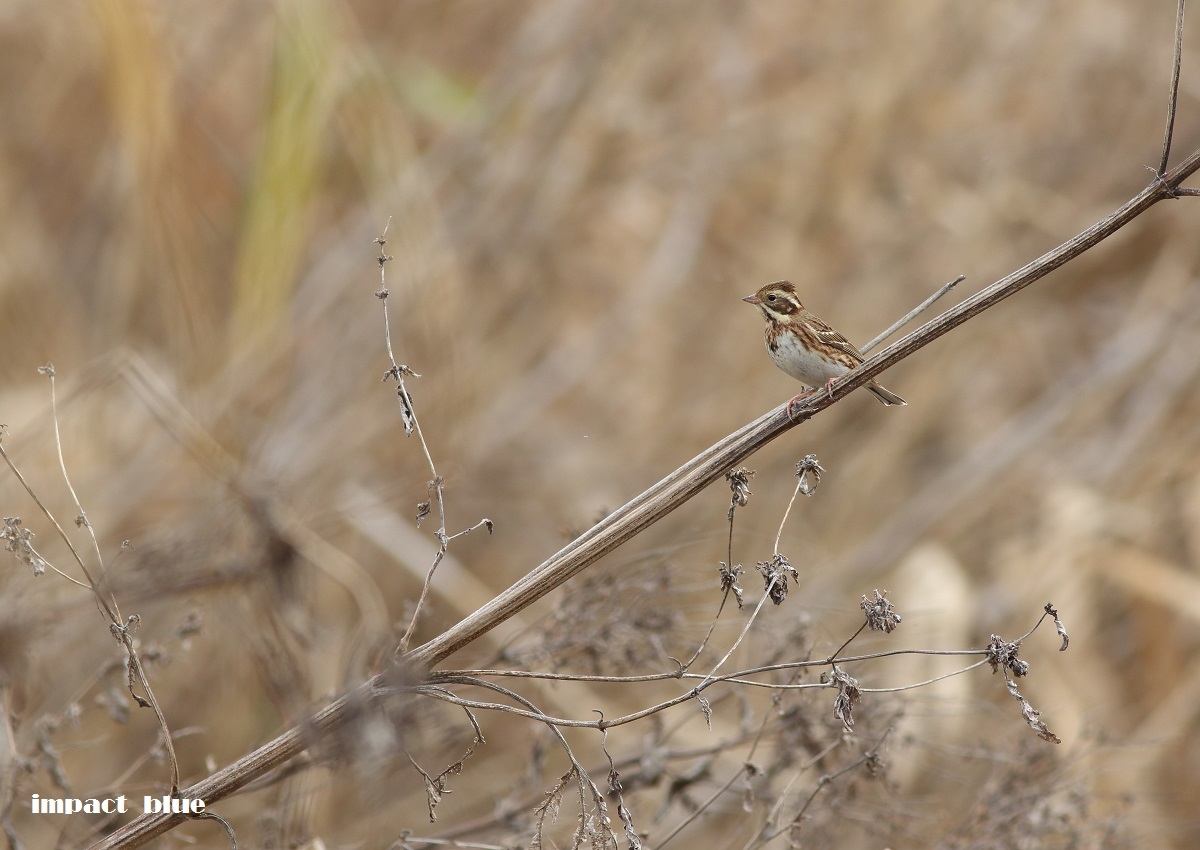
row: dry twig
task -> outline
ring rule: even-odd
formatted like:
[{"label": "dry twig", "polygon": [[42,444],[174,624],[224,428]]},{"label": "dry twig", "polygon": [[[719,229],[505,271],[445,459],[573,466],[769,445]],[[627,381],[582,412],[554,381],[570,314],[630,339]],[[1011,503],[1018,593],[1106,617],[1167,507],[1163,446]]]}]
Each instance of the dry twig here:
[{"label": "dry twig", "polygon": [[[429,642],[403,655],[402,661],[413,669],[429,669],[541,598],[689,500],[751,454],[946,333],[1030,285],[1110,237],[1160,201],[1200,192],[1181,185],[1200,168],[1200,149],[1193,152],[1172,169],[1168,167],[1179,76],[1173,75],[1160,169],[1151,184],[1108,215],[1035,260],[990,285],[867,360],[828,391],[821,390],[810,395],[794,421],[782,404],[709,448],[604,519],[470,616]],[[386,678],[375,676],[303,723],[185,791],[186,796],[216,802],[305,750],[309,745],[358,716],[356,706],[388,688]],[[182,815],[142,815],[94,845],[93,850],[139,847],[184,820]],[[1176,69],[1181,51],[1183,0],[1177,16]],[[455,699],[460,705],[489,707],[493,705]],[[536,719],[547,723],[547,717],[530,711]],[[617,721],[607,721],[596,728],[606,728]],[[643,711],[624,720],[646,715]]]}]

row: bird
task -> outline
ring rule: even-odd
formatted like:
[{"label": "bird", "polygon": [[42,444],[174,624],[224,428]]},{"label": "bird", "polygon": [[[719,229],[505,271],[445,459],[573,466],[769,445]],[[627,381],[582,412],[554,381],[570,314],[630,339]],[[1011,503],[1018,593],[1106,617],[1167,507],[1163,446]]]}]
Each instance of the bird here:
[{"label": "bird", "polygon": [[[765,343],[771,357],[780,370],[811,388],[791,400],[788,405],[789,415],[795,405],[820,386],[829,392],[834,381],[850,372],[865,359],[863,354],[840,333],[804,307],[793,284],[787,281],[778,281],[764,286],[755,293],[741,299],[759,308],[766,322]],[[885,405],[907,405],[905,400],[872,379],[864,386]]]}]

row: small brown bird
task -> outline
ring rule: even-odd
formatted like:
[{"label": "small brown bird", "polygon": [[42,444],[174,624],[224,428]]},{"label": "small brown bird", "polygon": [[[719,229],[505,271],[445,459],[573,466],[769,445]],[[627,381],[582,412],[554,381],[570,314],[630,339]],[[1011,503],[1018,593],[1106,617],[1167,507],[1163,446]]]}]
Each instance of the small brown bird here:
[{"label": "small brown bird", "polygon": [[[741,299],[758,307],[766,320],[765,341],[769,354],[780,369],[811,388],[789,402],[788,409],[822,385],[828,392],[833,382],[846,374],[863,362],[865,356],[841,334],[806,309],[799,299],[795,287],[785,280],[765,285],[756,293]],[[885,405],[907,405],[904,399],[872,380],[864,386]]]}]

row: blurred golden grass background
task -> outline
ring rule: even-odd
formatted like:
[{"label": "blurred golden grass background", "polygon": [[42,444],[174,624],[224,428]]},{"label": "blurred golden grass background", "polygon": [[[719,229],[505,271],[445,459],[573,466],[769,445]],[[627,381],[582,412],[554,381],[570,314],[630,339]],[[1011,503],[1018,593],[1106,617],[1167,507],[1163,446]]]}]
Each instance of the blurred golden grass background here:
[{"label": "blurred golden grass background", "polygon": [[[765,356],[758,314],[738,299],[771,279],[793,279],[815,312],[861,343],[960,272],[970,293],[1074,234],[1144,187],[1160,153],[1175,4],[1107,0],[1087,4],[586,2],[333,2],[162,4],[116,0],[0,3],[0,373],[0,417],[8,450],[64,525],[75,513],[57,471],[43,362],[57,366],[65,461],[102,543],[123,609],[142,615],[141,641],[165,654],[150,670],[191,782],[255,747],[379,666],[402,628],[435,544],[411,521],[430,475],[388,388],[373,239],[390,220],[387,275],[396,356],[424,376],[410,384],[446,493],[451,533],[487,515],[497,531],[456,540],[418,639],[426,640],[525,573],[593,520],[798,389]],[[796,655],[829,653],[858,626],[858,596],[885,587],[905,618],[902,630],[871,647],[969,648],[1021,634],[1052,599],[1073,634],[1068,654],[1049,633],[1030,639],[1024,692],[1065,742],[1050,755],[1097,822],[1115,817],[1120,840],[1192,847],[1200,830],[1200,678],[1197,674],[1200,533],[1199,210],[1191,199],[1163,204],[1087,255],[889,371],[882,381],[910,402],[888,410],[860,392],[752,457],[754,499],[737,517],[735,561],[766,560],[799,457],[814,451],[829,471],[817,495],[794,512],[781,545],[803,576],[785,605],[766,614],[760,632],[809,630]],[[119,651],[83,590],[15,568],[5,572],[0,645],[10,760],[35,756],[38,720],[81,702],[81,718],[53,733],[73,788],[152,793],[166,768],[142,762],[156,735],[147,711],[118,726],[96,707],[120,700]],[[871,803],[825,840],[837,846],[948,846],[992,799],[996,765],[1028,758],[1030,733],[1000,681],[979,674],[913,693],[892,751],[892,804],[911,813],[900,832],[864,828]],[[404,828],[429,831],[489,814],[527,766],[532,730],[484,715],[489,741],[456,781],[434,828],[424,824],[424,790],[407,766],[325,768],[222,805],[248,841],[299,835],[384,847]],[[688,656],[715,609],[728,493],[716,487],[609,559],[605,576],[635,596],[652,587],[666,654]],[[1186,35],[1175,160],[1200,145],[1200,33]],[[647,704],[646,693],[547,692],[561,714],[619,713]],[[54,564],[69,557],[10,474],[0,478],[1,512],[23,517]],[[861,683],[879,688],[918,681],[946,667],[904,663],[870,667]],[[29,847],[48,846],[60,824],[20,819]],[[751,819],[733,803],[722,826],[740,847]],[[451,760],[466,744],[459,714],[442,731]],[[43,767],[8,787],[54,793]],[[612,733],[610,750],[637,752],[639,732]],[[630,673],[670,669],[657,646]],[[536,630],[564,615],[544,605],[523,622]],[[451,662],[465,667],[491,658],[492,642]],[[188,825],[199,846],[223,846],[214,830]],[[587,764],[600,764],[596,736],[578,737]],[[650,803],[638,810],[639,827],[661,832]],[[177,633],[189,614],[202,618],[199,634]],[[745,613],[717,632],[727,646]],[[543,775],[566,769],[550,748]],[[690,742],[713,742],[697,720]]]}]

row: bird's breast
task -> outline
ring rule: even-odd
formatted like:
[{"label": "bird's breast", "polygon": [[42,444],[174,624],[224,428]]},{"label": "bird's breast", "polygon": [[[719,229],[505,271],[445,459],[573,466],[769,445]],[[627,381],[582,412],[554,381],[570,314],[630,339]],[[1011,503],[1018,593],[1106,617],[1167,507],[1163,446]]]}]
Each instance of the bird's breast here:
[{"label": "bird's breast", "polygon": [[813,347],[817,342],[813,333],[803,326],[796,327],[779,325],[768,327],[766,334],[766,347],[775,364],[788,375],[810,386],[818,386],[849,371],[844,365],[826,359],[817,354]]}]

